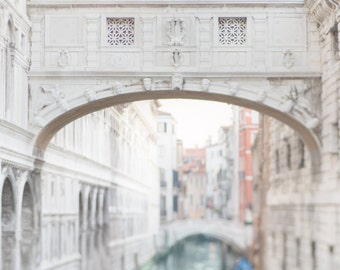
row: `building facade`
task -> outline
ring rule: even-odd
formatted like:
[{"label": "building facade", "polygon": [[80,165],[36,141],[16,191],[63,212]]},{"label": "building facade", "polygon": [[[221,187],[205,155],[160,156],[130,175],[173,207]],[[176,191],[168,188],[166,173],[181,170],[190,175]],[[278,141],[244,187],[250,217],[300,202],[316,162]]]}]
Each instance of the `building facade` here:
[{"label": "building facade", "polygon": [[235,179],[234,178],[234,160],[236,156],[234,150],[233,143],[233,127],[222,127],[219,129],[218,140],[216,143],[206,145],[206,172],[207,176],[206,195],[206,203],[207,209],[206,218],[217,218],[231,219],[233,214],[232,209],[233,205],[232,201],[233,197],[232,196]]},{"label": "building facade", "polygon": [[238,146],[239,155],[238,156],[239,160],[238,161],[239,169],[238,173],[239,187],[239,217],[240,221],[244,223],[251,224],[253,220],[252,214],[253,210],[252,202],[253,180],[252,155],[251,151],[252,145],[255,139],[258,129],[259,120],[259,116],[258,112],[245,108],[238,107],[234,107],[234,110],[236,110],[236,114],[239,114],[237,118],[239,127],[238,129],[239,133]]},{"label": "building facade", "polygon": [[206,148],[190,148],[183,150],[183,163],[181,167],[182,180],[181,184],[183,192],[183,214],[184,218],[191,219],[204,218],[206,214],[206,187],[207,183],[206,176],[206,165],[205,161],[206,153]]},{"label": "building facade", "polygon": [[[132,269],[152,253],[153,234],[157,229],[159,209],[159,174],[154,134],[143,121],[138,129],[128,128],[134,117],[124,122],[119,141],[119,153],[110,151],[117,137],[104,119],[115,112],[99,111],[119,104],[123,107],[122,120],[134,108],[122,104],[143,99],[170,98],[192,98],[216,100],[252,108],[272,116],[295,129],[291,132],[279,121],[271,123],[270,173],[267,200],[268,218],[266,244],[269,269],[339,269],[339,145],[339,37],[340,9],[338,1],[330,0],[251,1],[215,0],[208,2],[179,0],[169,5],[169,1],[124,1],[110,2],[15,0],[0,1],[0,182],[1,210],[1,269],[91,269],[98,260],[106,264],[106,260],[98,258],[107,252],[110,268]],[[139,166],[137,156],[147,157],[139,170],[128,171],[132,166]],[[148,219],[145,227],[132,225]],[[75,123],[84,128],[73,133]],[[119,163],[115,166],[111,165],[112,160]],[[111,159],[112,154],[120,158]]]},{"label": "building facade", "polygon": [[161,208],[161,220],[164,222],[169,222],[177,219],[178,209],[179,183],[178,177],[177,150],[176,122],[170,113],[158,111],[157,122],[158,136],[157,134],[158,156],[160,171],[160,182],[161,192],[160,196]]}]

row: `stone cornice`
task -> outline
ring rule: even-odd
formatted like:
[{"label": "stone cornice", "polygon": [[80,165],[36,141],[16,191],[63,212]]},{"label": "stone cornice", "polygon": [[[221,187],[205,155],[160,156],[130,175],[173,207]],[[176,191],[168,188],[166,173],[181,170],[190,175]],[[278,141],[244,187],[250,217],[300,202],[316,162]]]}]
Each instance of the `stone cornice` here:
[{"label": "stone cornice", "polygon": [[34,0],[27,3],[29,7],[34,7],[38,8],[60,6],[66,7],[70,6],[74,7],[79,6],[91,6],[91,7],[108,5],[113,6],[201,6],[224,5],[233,5],[242,6],[257,5],[255,6],[264,5],[282,6],[297,5],[304,5],[304,0],[242,0],[212,0],[208,1],[204,0],[174,0],[170,1],[166,0],[120,0],[112,1],[108,0],[90,1],[86,0],[74,2],[75,1],[46,0],[48,1]]},{"label": "stone cornice", "polygon": [[321,24],[322,24],[330,19],[335,20],[336,13],[340,8],[340,2],[337,0],[306,0],[306,5],[309,9],[310,13],[314,20]]}]

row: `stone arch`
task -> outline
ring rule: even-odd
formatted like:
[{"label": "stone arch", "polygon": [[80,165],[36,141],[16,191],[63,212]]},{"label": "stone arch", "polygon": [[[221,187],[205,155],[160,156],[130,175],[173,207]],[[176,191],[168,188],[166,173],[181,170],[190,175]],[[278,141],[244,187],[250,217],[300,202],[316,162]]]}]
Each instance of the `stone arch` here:
[{"label": "stone arch", "polygon": [[[36,133],[33,152],[36,157],[42,159],[45,148],[56,132],[67,124],[84,115],[115,105],[144,100],[165,99],[177,98],[216,101],[249,108],[268,115],[279,120],[294,129],[303,140],[310,150],[313,170],[319,170],[320,160],[319,119],[312,111],[319,111],[318,102],[320,88],[319,79],[311,79],[308,84],[303,80],[272,80],[268,78],[248,82],[243,79],[233,81],[202,79],[201,80],[193,78],[186,80],[178,74],[174,74],[171,79],[158,80],[149,78],[121,83],[116,81],[109,85],[103,85],[100,90],[97,86],[89,86],[83,91],[79,90],[76,95],[67,95],[57,86],[49,90],[44,90],[54,97],[54,101],[36,112],[33,120]],[[315,97],[313,100],[307,100],[306,92],[312,92]],[[144,79],[150,79],[151,84],[146,84]],[[239,86],[244,83],[244,87]]]},{"label": "stone arch", "polygon": [[21,266],[23,270],[34,269],[34,249],[35,245],[34,244],[35,228],[34,211],[35,213],[34,206],[34,199],[33,195],[32,190],[28,182],[25,183],[22,197],[21,220]]},{"label": "stone arch", "polygon": [[228,238],[224,236],[219,235],[218,233],[200,232],[194,232],[184,236],[181,238],[177,239],[177,241],[171,244],[173,245],[170,248],[183,241],[189,238],[196,236],[203,235],[222,242],[232,247],[233,250],[241,254],[243,254],[246,250],[237,243],[230,238]]},{"label": "stone arch", "polygon": [[11,177],[7,176],[4,181],[1,192],[1,218],[2,248],[2,260],[1,264],[3,269],[15,269],[15,252],[16,240],[15,236],[16,222],[15,201],[15,197],[14,186]]}]

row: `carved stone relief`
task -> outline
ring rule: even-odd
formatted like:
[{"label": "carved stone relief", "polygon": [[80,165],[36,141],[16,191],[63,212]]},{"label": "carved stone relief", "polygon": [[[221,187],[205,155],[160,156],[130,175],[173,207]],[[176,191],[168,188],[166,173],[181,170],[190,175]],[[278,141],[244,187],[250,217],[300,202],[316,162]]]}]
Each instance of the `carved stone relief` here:
[{"label": "carved stone relief", "polygon": [[290,50],[288,50],[284,52],[283,57],[283,65],[288,69],[290,69],[294,64],[294,55],[292,51]]},{"label": "carved stone relief", "polygon": [[60,50],[59,52],[58,59],[58,65],[63,68],[69,65],[70,59],[70,53],[68,51],[64,50]]},{"label": "carved stone relief", "polygon": [[122,92],[123,84],[120,82],[115,82],[113,85],[112,89],[114,94],[120,94]]},{"label": "carved stone relief", "polygon": [[319,123],[319,119],[317,118],[316,114],[313,110],[313,107],[311,101],[311,93],[308,98],[308,92],[310,92],[312,88],[311,84],[306,84],[302,86],[293,85],[282,98],[282,101],[280,105],[281,111],[287,113],[291,113],[300,118],[304,122],[305,122],[307,127],[313,129],[317,127]]},{"label": "carved stone relief", "polygon": [[182,90],[183,88],[184,79],[182,74],[174,74],[171,79],[171,89],[174,90]]},{"label": "carved stone relief", "polygon": [[184,43],[184,33],[183,22],[181,19],[175,18],[169,22],[168,36],[169,38],[169,45],[174,46],[182,46]]},{"label": "carved stone relief", "polygon": [[[68,102],[65,97],[65,95],[60,89],[58,85],[57,85],[51,89],[48,90],[43,86],[40,87],[40,92],[38,96],[39,100],[38,109],[36,113],[36,116],[42,110],[48,106],[56,102],[59,106],[59,107],[65,111],[69,110],[69,106]],[[36,119],[39,121],[39,118]]]},{"label": "carved stone relief", "polygon": [[201,83],[201,87],[202,91],[207,92],[208,92],[211,84],[211,81],[208,79],[202,79]]},{"label": "carved stone relief", "polygon": [[177,48],[173,50],[171,59],[172,61],[173,66],[176,68],[181,64],[182,58],[180,50],[178,50]]},{"label": "carved stone relief", "polygon": [[152,83],[152,79],[150,78],[144,78],[143,81],[143,86],[146,91],[151,91],[152,89],[152,85],[153,87]]}]

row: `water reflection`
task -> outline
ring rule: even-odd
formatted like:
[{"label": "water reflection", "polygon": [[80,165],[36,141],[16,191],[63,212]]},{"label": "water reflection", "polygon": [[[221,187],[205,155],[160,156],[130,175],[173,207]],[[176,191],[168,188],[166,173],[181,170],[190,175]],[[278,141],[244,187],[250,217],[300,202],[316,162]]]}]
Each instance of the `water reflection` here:
[{"label": "water reflection", "polygon": [[138,270],[177,270],[181,269],[200,270],[232,270],[236,260],[239,256],[233,251],[231,247],[219,241],[203,235],[198,235],[186,239],[179,243],[171,249],[169,253],[141,268]]}]

